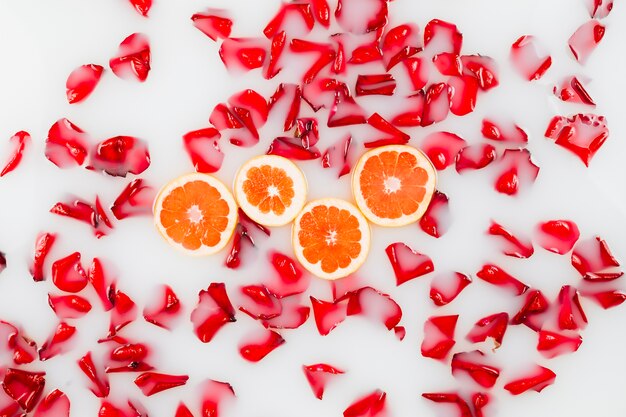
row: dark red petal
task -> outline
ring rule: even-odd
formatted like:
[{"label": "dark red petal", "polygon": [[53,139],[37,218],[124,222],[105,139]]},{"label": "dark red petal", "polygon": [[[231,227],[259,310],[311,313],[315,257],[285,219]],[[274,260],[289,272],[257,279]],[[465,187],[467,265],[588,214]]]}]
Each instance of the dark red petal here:
[{"label": "dark red petal", "polygon": [[352,145],[353,141],[351,135],[347,135],[336,143],[328,148],[327,149],[322,156],[322,164],[323,168],[338,168],[338,179],[351,172],[353,161],[354,147]]},{"label": "dark red petal", "polygon": [[231,33],[233,23],[228,12],[226,10],[218,9],[209,9],[205,12],[194,13],[191,18],[194,26],[203,33],[216,42],[219,38],[225,39],[229,37]]},{"label": "dark red petal", "polygon": [[421,124],[423,126],[428,126],[443,121],[448,115],[450,108],[450,100],[451,92],[449,86],[445,83],[439,83],[435,84],[432,84],[428,89],[426,93]]},{"label": "dark red petal", "polygon": [[88,272],[88,280],[91,285],[100,299],[101,302],[105,311],[110,311],[113,307],[113,298],[115,291],[115,283],[111,281],[107,281],[104,272],[101,261],[97,258],[94,258]]},{"label": "dark red petal", "polygon": [[464,55],[460,57],[463,69],[463,73],[467,75],[473,75],[478,80],[480,88],[485,91],[497,86],[499,84],[496,73],[497,69],[495,61],[490,57],[478,55]]},{"label": "dark red petal", "polygon": [[537,239],[540,246],[549,251],[561,255],[565,254],[571,250],[580,237],[580,232],[575,222],[568,220],[551,220],[538,224],[536,231]]},{"label": "dark red petal", "polygon": [[448,316],[434,316],[429,318],[424,324],[424,331],[423,329],[424,338],[421,345],[421,352],[422,356],[438,360],[445,360],[451,350],[455,344],[454,335],[457,322],[459,315],[450,315]]},{"label": "dark red petal", "polygon": [[54,296],[51,294],[48,295],[48,303],[59,319],[70,319],[81,318],[90,311],[92,307],[88,300],[82,297],[75,295]]},{"label": "dark red petal", "polygon": [[568,118],[561,116],[555,116],[551,121],[544,135],[548,138],[555,140],[556,144],[563,147],[578,156],[587,167],[595,154],[605,142],[609,135],[609,131],[604,117],[592,114],[576,114]]},{"label": "dark red petal", "polygon": [[449,87],[450,103],[450,110],[454,115],[461,116],[472,113],[476,105],[479,86],[479,81],[474,76],[468,75],[457,76],[450,77],[447,82]]},{"label": "dark red petal", "polygon": [[488,337],[493,340],[495,345],[494,348],[498,348],[502,343],[503,338],[506,332],[509,318],[508,314],[503,312],[504,313],[499,313],[485,317],[476,322],[472,330],[467,334],[466,338],[473,343],[478,343],[486,341]]},{"label": "dark red petal", "polygon": [[454,375],[460,372],[465,372],[478,384],[486,388],[490,388],[494,386],[500,374],[499,369],[487,363],[484,358],[484,353],[478,350],[477,351],[458,353],[454,355],[451,362],[452,374]]},{"label": "dark red petal", "polygon": [[145,215],[152,215],[152,204],[154,197],[154,190],[141,179],[134,179],[125,187],[116,199],[111,207],[111,210],[116,219],[121,220],[130,216]]},{"label": "dark red petal", "polygon": [[621,277],[624,273],[620,268],[620,263],[613,255],[610,250],[607,243],[597,235],[595,238],[579,241],[575,244],[571,259],[572,266],[579,272],[584,279],[592,282],[601,281],[609,281]]},{"label": "dark red petal", "polygon": [[19,131],[9,139],[13,146],[13,150],[5,165],[0,172],[0,178],[7,174],[13,171],[20,164],[25,147],[30,143],[31,137],[29,133],[24,131]]},{"label": "dark red petal", "polygon": [[150,10],[152,6],[152,0],[128,0],[138,13],[145,17],[147,17]]},{"label": "dark red petal", "polygon": [[135,302],[127,295],[117,289],[112,297],[113,308],[111,311],[110,315],[109,336],[113,336],[124,327],[136,319],[137,315],[137,308]]},{"label": "dark red petal", "polygon": [[325,388],[328,382],[332,379],[333,375],[343,374],[345,372],[327,364],[319,363],[321,364],[303,365],[303,370],[306,378],[309,383],[314,394],[318,399],[322,400]]},{"label": "dark red petal", "polygon": [[501,121],[497,122],[491,119],[485,118],[482,122],[481,132],[484,137],[495,141],[508,142],[520,144],[522,145],[528,142],[528,135],[523,129],[516,124],[510,121]]},{"label": "dark red petal", "polygon": [[471,417],[473,416],[470,408],[466,401],[465,401],[456,393],[423,393],[421,396],[433,402],[438,403],[447,404],[451,404],[455,405],[459,412],[459,417]]},{"label": "dark red petal", "polygon": [[459,153],[463,148],[467,146],[467,142],[464,139],[453,133],[443,131],[441,132],[435,132],[430,134],[424,138],[420,148],[429,158],[437,170],[442,170],[453,164]]},{"label": "dark red petal", "polygon": [[529,238],[514,234],[509,230],[500,224],[492,220],[487,233],[490,235],[502,238],[504,245],[502,245],[502,253],[508,256],[519,258],[528,258],[534,254],[534,248]]},{"label": "dark red petal", "polygon": [[69,417],[70,413],[70,403],[69,399],[61,390],[56,389],[52,391],[39,403],[34,412],[33,417]]},{"label": "dark red petal", "polygon": [[162,285],[159,290],[159,297],[153,302],[145,307],[143,311],[143,316],[146,321],[160,327],[167,329],[171,329],[171,322],[177,318],[181,311],[181,303],[171,287],[166,285]]},{"label": "dark red petal", "polygon": [[462,35],[454,24],[437,19],[429,21],[424,30],[424,46],[425,50],[433,55],[444,53],[460,54],[463,39]]},{"label": "dark red petal", "polygon": [[347,315],[363,315],[371,318],[376,321],[380,321],[386,326],[389,331],[398,325],[402,317],[402,311],[399,305],[388,295],[380,292],[370,287],[364,287],[351,294],[349,298],[347,309]]},{"label": "dark red petal", "polygon": [[52,280],[55,286],[62,291],[73,293],[76,293],[85,288],[88,282],[86,274],[80,262],[81,256],[79,252],[75,252],[54,262],[52,266]]},{"label": "dark red petal", "polygon": [[318,331],[322,336],[326,336],[338,325],[345,320],[347,313],[348,300],[338,300],[334,302],[330,302],[319,300],[311,296],[310,298],[312,306],[313,313]]},{"label": "dark red petal", "polygon": [[552,384],[556,378],[556,374],[549,369],[538,365],[533,372],[521,378],[511,381],[504,386],[504,389],[508,391],[513,395],[518,395],[529,390],[533,390],[537,392],[541,392],[546,387]]},{"label": "dark red petal", "polygon": [[224,157],[224,155],[219,146],[218,142],[221,136],[217,129],[210,127],[189,132],[183,135],[183,146],[193,165],[196,172],[207,173],[213,173],[218,171],[221,167]]},{"label": "dark red petal", "polygon": [[544,51],[543,47],[535,37],[531,35],[524,35],[517,39],[513,44],[510,51],[510,58],[515,69],[523,78],[529,81],[537,80],[542,77],[552,64],[552,60],[549,54]]},{"label": "dark red petal", "polygon": [[140,82],[144,82],[147,78],[149,72],[151,68],[151,54],[150,47],[147,36],[138,32],[130,35],[120,43],[117,56],[109,60],[109,65],[114,74],[123,79],[135,79]]},{"label": "dark red petal", "polygon": [[587,322],[587,318],[580,302],[579,293],[576,289],[568,285],[564,285],[561,289],[558,296],[558,301],[559,305],[558,310],[558,327],[562,330],[574,330],[585,329]]},{"label": "dark red petal", "polygon": [[102,368],[96,366],[91,356],[91,352],[89,352],[84,356],[78,360],[78,364],[83,373],[88,377],[92,384],[92,385],[89,389],[97,396],[95,397],[104,398],[109,395],[110,387],[108,377]]},{"label": "dark red petal", "polygon": [[580,103],[595,107],[595,103],[579,79],[575,76],[571,76],[563,79],[559,85],[554,86],[553,91],[554,95],[564,102]]},{"label": "dark red petal", "polygon": [[490,264],[485,264],[476,274],[477,277],[491,284],[510,290],[515,295],[520,295],[525,293],[529,287],[518,280],[496,265]]},{"label": "dark red petal", "polygon": [[56,239],[56,234],[50,233],[43,233],[38,235],[35,244],[35,249],[33,261],[29,269],[34,281],[42,281],[45,279],[44,270],[45,261]]},{"label": "dark red petal", "polygon": [[150,165],[150,157],[146,141],[130,136],[117,136],[105,140],[96,145],[95,149],[91,154],[90,162],[87,169],[98,171],[102,171],[113,176],[125,177],[130,173],[137,175],[145,171]]},{"label": "dark red petal", "polygon": [[67,343],[71,341],[76,332],[76,328],[67,324],[68,323],[60,322],[53,333],[42,346],[39,350],[39,355],[40,361],[45,361],[59,354],[64,353],[69,350]]},{"label": "dark red petal", "polygon": [[197,305],[191,314],[191,319],[197,337],[204,343],[210,342],[221,327],[228,323],[236,321],[234,308],[231,303],[223,283],[211,283],[207,289],[199,292],[199,300]]},{"label": "dark red petal", "polygon": [[285,340],[277,332],[270,330],[266,330],[263,337],[255,337],[244,341],[240,346],[239,351],[241,356],[245,359],[251,362],[258,362],[265,357],[275,349],[285,343]]},{"label": "dark red petal", "polygon": [[344,31],[356,34],[362,34],[375,31],[384,27],[387,23],[388,9],[386,0],[339,0],[335,12],[335,17],[337,22]]},{"label": "dark red petal", "polygon": [[380,390],[376,390],[370,394],[358,399],[345,409],[343,413],[343,417],[384,417],[387,413],[385,404],[386,398],[386,393]]},{"label": "dark red petal", "polygon": [[392,144],[404,144],[408,143],[410,136],[404,132],[398,129],[380,115],[375,113],[366,120],[368,124],[377,130],[385,134],[385,136],[364,143],[365,148],[370,148]]},{"label": "dark red petal", "polygon": [[530,151],[526,149],[506,149],[503,154],[498,163],[499,172],[495,182],[495,190],[503,194],[510,195],[517,195],[521,188],[527,187],[535,181],[538,175],[540,169],[532,160]]},{"label": "dark red petal", "polygon": [[379,74],[363,75],[359,74],[357,78],[355,89],[356,96],[379,95],[389,96],[393,95],[396,87],[396,82],[391,74]]},{"label": "dark red petal", "polygon": [[585,63],[590,55],[595,49],[604,36],[605,31],[605,27],[596,20],[591,20],[580,26],[569,39],[568,42],[569,47],[576,60],[581,63]]},{"label": "dark red petal", "polygon": [[395,274],[396,280],[396,284],[400,285],[408,281],[419,277],[434,271],[434,265],[432,261],[428,256],[417,252],[402,242],[397,242],[386,247],[386,252]]},{"label": "dark red petal", "polygon": [[278,251],[271,251],[268,256],[271,264],[275,272],[274,279],[270,280],[265,286],[270,293],[275,297],[281,299],[290,296],[303,293],[308,289],[311,279],[310,274],[305,274],[300,265],[292,258]]},{"label": "dark red petal", "polygon": [[101,65],[91,64],[87,64],[74,69],[70,74],[66,82],[66,94],[68,102],[72,104],[80,102],[87,98],[93,91],[99,82],[104,69]]},{"label": "dark red petal", "polygon": [[435,191],[427,209],[419,222],[420,228],[426,233],[436,238],[443,236],[449,228],[451,221],[448,196],[438,191]]},{"label": "dark red petal", "polygon": [[455,168],[458,173],[468,170],[478,170],[484,168],[496,159],[496,149],[490,144],[475,144],[464,147],[457,155]]},{"label": "dark red petal", "polygon": [[87,156],[87,152],[89,136],[81,129],[67,119],[63,118],[58,120],[49,130],[46,140],[45,155],[52,163],[61,168],[67,168],[83,164]]},{"label": "dark red petal", "polygon": [[186,375],[172,375],[153,372],[145,372],[138,376],[134,381],[135,385],[137,385],[145,396],[150,396],[163,391],[173,388],[185,385],[189,377]]},{"label": "dark red petal", "polygon": [[23,410],[27,412],[31,411],[40,400],[45,384],[45,372],[31,372],[19,369],[8,368],[4,374],[2,385],[5,391],[12,399],[16,401]]},{"label": "dark red petal", "polygon": [[541,316],[549,309],[549,302],[539,290],[531,290],[526,293],[526,295],[524,303],[517,314],[512,318],[510,323],[514,325],[524,324],[533,330],[538,331],[543,325],[545,318]]},{"label": "dark red petal", "polygon": [[443,306],[453,301],[463,290],[467,286],[472,283],[472,279],[467,275],[457,272],[446,272],[435,276],[431,282],[430,293],[430,297],[436,306]]},{"label": "dark red petal", "polygon": [[538,334],[538,340],[537,349],[545,358],[552,358],[561,355],[577,351],[582,343],[582,337],[577,334],[568,335],[545,330],[541,330]]}]

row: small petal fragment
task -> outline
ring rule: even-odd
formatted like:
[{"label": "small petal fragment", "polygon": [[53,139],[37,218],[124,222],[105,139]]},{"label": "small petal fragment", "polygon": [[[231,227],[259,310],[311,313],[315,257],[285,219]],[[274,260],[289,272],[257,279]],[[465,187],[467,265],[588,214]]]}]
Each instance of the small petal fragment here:
[{"label": "small petal fragment", "polygon": [[345,417],[385,417],[387,413],[385,405],[386,397],[386,393],[380,390],[376,390],[370,394],[359,399],[354,402],[344,410],[343,415]]},{"label": "small petal fragment", "polygon": [[59,319],[70,319],[81,318],[90,311],[92,307],[88,300],[82,297],[75,295],[70,295],[54,296],[49,293],[48,299],[48,303]]},{"label": "small petal fragment", "polygon": [[557,85],[553,88],[553,92],[556,97],[565,102],[579,103],[595,107],[595,103],[579,79],[575,76],[571,76],[563,79],[559,85]]},{"label": "small petal fragment", "polygon": [[492,220],[491,224],[488,230],[488,234],[494,236],[502,238],[504,244],[502,247],[502,253],[508,256],[525,259],[533,255],[534,248],[529,238],[517,236],[500,224]]},{"label": "small petal fragment", "polygon": [[45,261],[56,239],[56,234],[50,233],[43,233],[38,235],[35,244],[34,258],[29,270],[35,282],[43,281],[45,279],[44,268]]},{"label": "small petal fragment", "polygon": [[457,272],[446,272],[435,276],[431,282],[430,293],[430,298],[436,306],[441,306],[446,305],[453,301],[463,290],[467,286],[472,283],[472,279],[467,275]]},{"label": "small petal fragment", "polygon": [[221,327],[228,323],[236,321],[235,316],[235,311],[226,292],[224,283],[213,283],[205,290],[200,291],[198,304],[191,314],[191,320],[194,326],[194,331],[201,342],[206,343],[210,342]]},{"label": "small petal fragment", "polygon": [[308,381],[315,396],[320,400],[322,400],[324,391],[329,380],[331,380],[333,375],[343,374],[344,371],[330,365],[322,363],[318,364],[310,365],[303,365],[303,370],[307,380]]},{"label": "small petal fragment", "polygon": [[196,13],[190,17],[195,27],[214,41],[220,39],[225,39],[229,37],[231,33],[233,23],[227,11],[220,9],[210,9],[205,12]]},{"label": "small petal fragment", "polygon": [[494,348],[498,348],[502,343],[503,338],[507,330],[509,317],[508,314],[503,312],[504,313],[499,313],[485,317],[476,322],[472,330],[467,334],[466,338],[473,343],[478,343],[483,342],[489,338],[493,340],[495,345]]},{"label": "small petal fragment", "polygon": [[541,392],[546,387],[555,382],[556,374],[549,369],[538,365],[535,370],[522,378],[511,381],[504,386],[504,389],[508,391],[513,395],[518,395],[532,389],[537,392]]},{"label": "small petal fragment", "polygon": [[91,64],[87,64],[74,69],[70,74],[66,82],[66,93],[67,99],[70,104],[74,104],[82,101],[88,97],[93,91],[99,82],[104,69],[101,65]]},{"label": "small petal fragment", "polygon": [[105,140],[99,143],[92,152],[89,165],[87,169],[98,171],[102,171],[112,176],[121,177],[125,177],[130,173],[137,175],[145,171],[150,165],[150,157],[147,143],[140,139],[129,136],[117,136]]},{"label": "small petal fragment", "polygon": [[87,156],[87,152],[89,136],[81,129],[67,119],[63,118],[58,120],[49,130],[46,140],[45,155],[50,161],[60,168],[69,168],[75,166],[80,166],[84,163]]},{"label": "small petal fragment", "polygon": [[396,277],[396,283],[398,286],[408,281],[419,277],[434,271],[434,265],[431,259],[426,255],[417,252],[405,244],[400,242],[388,245],[386,252]]},{"label": "small petal fragment", "polygon": [[152,203],[154,199],[154,190],[141,179],[134,179],[124,188],[111,207],[111,210],[116,219],[121,220],[130,216],[145,215],[152,215]]},{"label": "small petal fragment", "polygon": [[144,395],[148,397],[163,391],[173,388],[185,385],[189,377],[186,375],[172,375],[153,372],[145,372],[138,376],[133,382],[139,387]]},{"label": "small petal fragment", "polygon": [[347,313],[347,308],[348,300],[339,300],[334,302],[330,302],[319,300],[311,296],[310,298],[316,325],[319,333],[323,336],[327,335],[338,325],[345,320]]},{"label": "small petal fragment", "polygon": [[625,273],[621,270],[619,261],[614,257],[610,250],[606,241],[598,236],[594,238],[588,239],[578,242],[574,247],[571,258],[572,265],[581,275],[585,280],[593,282],[604,281],[610,281],[620,277]]},{"label": "small petal fragment", "polygon": [[476,274],[477,277],[493,285],[501,287],[510,290],[513,294],[518,296],[523,294],[527,291],[529,287],[521,282],[517,279],[509,274],[501,268],[492,264],[485,264]]},{"label": "small petal fragment", "polygon": [[490,388],[494,386],[500,374],[499,369],[487,363],[484,358],[484,353],[478,350],[470,352],[464,352],[455,354],[452,359],[451,366],[453,375],[459,372],[465,372],[478,384],[485,388]]},{"label": "small petal fragment", "polygon": [[431,200],[427,209],[419,222],[420,228],[426,233],[436,238],[443,236],[449,229],[451,222],[451,218],[449,206],[449,200],[446,194],[443,193],[436,190]]},{"label": "small petal fragment", "polygon": [[605,27],[596,20],[591,20],[580,26],[569,39],[568,42],[569,47],[576,60],[581,63],[585,63],[590,55],[595,49],[604,36],[605,32]]},{"label": "small petal fragment", "polygon": [[483,119],[482,124],[481,132],[484,137],[496,141],[507,142],[520,144],[522,146],[528,142],[528,135],[523,129],[513,122],[505,122],[501,121],[499,122],[489,119]]},{"label": "small petal fragment", "polygon": [[69,399],[62,391],[55,389],[48,394],[38,405],[34,411],[33,417],[70,417],[70,403]]},{"label": "small petal fragment", "polygon": [[549,359],[565,354],[576,352],[582,343],[582,337],[577,334],[568,335],[545,330],[541,330],[538,334],[538,339],[537,350],[545,357]]},{"label": "small petal fragment", "polygon": [[590,161],[609,136],[609,131],[604,117],[593,114],[577,114],[568,118],[563,116],[555,116],[551,121],[545,132],[545,137],[555,140],[556,144],[567,149],[581,159],[586,166],[589,166]]},{"label": "small petal fragment", "polygon": [[167,329],[171,329],[171,322],[176,319],[180,312],[181,304],[178,298],[170,286],[164,285],[160,288],[159,293],[160,297],[154,302],[144,308],[143,312],[143,316],[146,321],[160,327]]},{"label": "small petal fragment", "polygon": [[524,35],[517,39],[513,44],[510,51],[510,57],[514,68],[523,78],[529,81],[537,80],[542,77],[552,64],[552,60],[549,54],[544,51],[543,47],[535,37],[531,35]]},{"label": "small petal fragment", "polygon": [[350,295],[347,307],[347,316],[358,315],[363,315],[383,323],[388,330],[391,330],[398,325],[402,317],[402,311],[399,305],[388,295],[380,292],[370,287],[365,287],[358,290]]},{"label": "small petal fragment", "polygon": [[147,78],[151,67],[151,53],[148,38],[143,34],[139,33],[135,33],[130,35],[120,43],[117,56],[109,60],[109,65],[114,74],[119,77],[125,79],[134,79],[140,82],[144,82]]},{"label": "small petal fragment", "polygon": [[240,353],[243,358],[251,362],[258,362],[267,356],[267,355],[286,342],[277,332],[271,330],[267,330],[261,338],[257,337],[244,341],[239,348]]},{"label": "small petal fragment", "polygon": [[478,170],[483,168],[492,163],[497,157],[495,147],[490,144],[473,144],[475,145],[470,145],[461,149],[457,156],[455,168],[458,173],[462,173],[467,170]]},{"label": "small petal fragment", "polygon": [[540,246],[549,251],[561,255],[563,255],[569,252],[574,246],[580,237],[580,233],[577,225],[573,221],[567,220],[550,220],[538,224],[536,231],[537,236],[537,240]]},{"label": "small petal fragment", "polygon": [[443,170],[454,163],[460,151],[467,146],[467,142],[457,135],[449,132],[435,132],[425,137],[421,145],[421,149],[429,158],[437,170]]},{"label": "small petal fragment", "polygon": [[7,162],[0,172],[0,178],[11,172],[20,164],[24,150],[31,140],[31,137],[29,133],[24,131],[19,131],[8,140],[12,142],[13,150]]},{"label": "small petal fragment", "polygon": [[424,324],[424,338],[421,345],[421,352],[422,356],[439,360],[445,360],[449,353],[456,343],[454,339],[455,330],[459,315],[451,315],[449,316],[434,316],[429,318]]},{"label": "small petal fragment", "polygon": [[499,161],[498,166],[500,171],[496,179],[495,186],[496,191],[506,195],[517,195],[521,188],[530,186],[537,178],[540,168],[532,160],[530,151],[526,149],[506,149]]}]

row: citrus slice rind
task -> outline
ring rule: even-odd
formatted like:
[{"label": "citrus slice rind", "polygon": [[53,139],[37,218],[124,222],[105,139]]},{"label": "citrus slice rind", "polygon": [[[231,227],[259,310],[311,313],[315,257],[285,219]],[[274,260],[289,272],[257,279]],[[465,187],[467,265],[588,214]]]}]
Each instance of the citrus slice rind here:
[{"label": "citrus slice rind", "polygon": [[313,274],[323,279],[334,280],[345,277],[357,271],[366,260],[370,248],[371,236],[368,222],[355,205],[344,200],[332,198],[325,198],[310,202],[306,205],[294,221],[292,229],[292,238],[293,246],[296,257],[303,267]]},{"label": "citrus slice rind", "polygon": [[373,149],[365,153],[359,160],[354,169],[352,177],[352,187],[354,198],[360,210],[369,221],[379,226],[392,227],[400,227],[416,222],[424,215],[435,191],[436,183],[436,170],[426,155],[418,149],[408,145],[389,145]]},{"label": "citrus slice rind", "polygon": [[191,173],[180,177],[166,184],[158,193],[153,206],[154,220],[156,228],[166,241],[172,246],[191,256],[205,256],[215,254],[225,247],[232,236],[238,221],[237,206],[234,198],[226,186],[219,180],[211,175],[200,173]]},{"label": "citrus slice rind", "polygon": [[286,158],[274,155],[261,155],[247,161],[239,170],[234,181],[234,195],[240,208],[254,221],[265,226],[282,226],[288,224],[297,216],[306,202],[307,192],[307,184],[304,174],[293,162]]}]

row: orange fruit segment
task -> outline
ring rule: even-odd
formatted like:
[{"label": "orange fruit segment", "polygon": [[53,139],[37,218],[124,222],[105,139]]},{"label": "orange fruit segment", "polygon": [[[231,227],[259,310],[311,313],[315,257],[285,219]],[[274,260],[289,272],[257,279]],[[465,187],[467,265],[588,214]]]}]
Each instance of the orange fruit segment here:
[{"label": "orange fruit segment", "polygon": [[246,162],[240,169],[236,177],[234,185],[234,194],[240,208],[254,221],[265,226],[282,226],[292,221],[301,210],[305,203],[307,192],[307,185],[305,177],[301,170],[291,161],[283,157],[274,155],[261,155]]},{"label": "orange fruit segment", "polygon": [[167,242],[191,255],[208,255],[218,252],[227,244],[234,231],[237,221],[237,208],[234,198],[226,186],[216,178],[208,174],[192,173],[178,178],[165,185],[158,194],[153,207],[155,225]]},{"label": "orange fruit segment", "polygon": [[365,153],[356,164],[353,174],[352,183],[354,197],[358,207],[371,222],[380,226],[399,227],[415,222],[423,216],[435,191],[436,181],[436,171],[428,157],[419,150],[411,146],[405,145],[390,145],[373,149]]},{"label": "orange fruit segment", "polygon": [[339,279],[355,272],[366,260],[369,250],[371,236],[369,226],[366,219],[355,206],[341,199],[325,198],[308,203],[294,221],[292,232],[293,247],[298,260],[306,269],[318,277],[330,280]]}]

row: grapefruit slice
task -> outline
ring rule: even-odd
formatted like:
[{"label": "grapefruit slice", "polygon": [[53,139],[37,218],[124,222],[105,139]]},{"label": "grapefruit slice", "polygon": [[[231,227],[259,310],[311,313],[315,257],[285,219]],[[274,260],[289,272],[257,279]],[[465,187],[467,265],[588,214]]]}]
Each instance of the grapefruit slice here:
[{"label": "grapefruit slice", "polygon": [[368,220],[377,225],[391,227],[399,227],[418,221],[424,214],[435,191],[436,181],[436,171],[428,157],[418,149],[407,145],[390,145],[373,149],[365,153],[360,159],[354,169],[352,181],[354,198],[359,208]]},{"label": "grapefruit slice", "polygon": [[308,203],[295,220],[292,229],[292,236],[294,251],[298,260],[308,271],[317,276],[329,280],[335,280],[354,273],[366,260],[370,246],[370,230],[366,219],[355,206],[341,199],[325,198]]},{"label": "grapefruit slice", "polygon": [[168,183],[159,191],[153,207],[155,226],[168,243],[190,255],[201,256],[213,254],[224,248],[232,236],[238,220],[236,203],[228,188],[219,180],[211,175],[199,173],[192,173],[178,178]]},{"label": "grapefruit slice", "polygon": [[241,167],[236,177],[234,185],[234,194],[240,208],[254,221],[265,226],[282,226],[292,221],[301,210],[306,201],[307,185],[305,177],[301,170],[291,161],[283,157],[274,155],[261,155],[250,160]]}]

